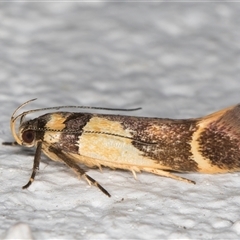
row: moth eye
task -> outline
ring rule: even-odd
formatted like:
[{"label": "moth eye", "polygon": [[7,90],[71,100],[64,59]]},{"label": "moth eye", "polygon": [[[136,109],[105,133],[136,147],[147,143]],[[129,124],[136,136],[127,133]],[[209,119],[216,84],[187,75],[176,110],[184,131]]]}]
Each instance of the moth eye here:
[{"label": "moth eye", "polygon": [[35,138],[35,132],[32,130],[28,130],[24,132],[23,132],[22,136],[22,140],[26,143],[32,143]]}]

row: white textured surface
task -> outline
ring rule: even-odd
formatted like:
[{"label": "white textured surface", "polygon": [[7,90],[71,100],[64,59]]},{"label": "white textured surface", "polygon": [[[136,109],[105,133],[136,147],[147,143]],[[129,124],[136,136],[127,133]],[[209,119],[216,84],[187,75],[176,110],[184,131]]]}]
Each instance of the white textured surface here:
[{"label": "white textured surface", "polygon": [[[9,128],[9,121],[12,111],[23,102],[38,96],[38,100],[28,108],[60,105],[85,105],[110,107],[133,107],[140,106],[144,109],[134,115],[183,118],[200,116],[239,102],[240,78],[240,26],[240,3],[178,3],[4,3],[0,3],[0,84],[0,134],[0,141],[12,140]],[[240,237],[240,218],[239,173],[215,175],[185,174],[189,178],[197,181],[196,186],[144,173],[138,175],[137,182],[129,172],[104,170],[102,174],[97,170],[90,170],[89,174],[96,179],[112,194],[112,198],[108,198],[97,189],[89,186],[83,181],[78,180],[72,172],[63,165],[50,161],[44,156],[36,180],[28,190],[22,190],[21,186],[27,182],[31,172],[33,156],[33,151],[15,147],[0,146],[0,238],[31,238],[31,234],[36,239],[51,238],[118,239],[131,238],[152,239],[156,238],[181,239],[236,239]]]}]

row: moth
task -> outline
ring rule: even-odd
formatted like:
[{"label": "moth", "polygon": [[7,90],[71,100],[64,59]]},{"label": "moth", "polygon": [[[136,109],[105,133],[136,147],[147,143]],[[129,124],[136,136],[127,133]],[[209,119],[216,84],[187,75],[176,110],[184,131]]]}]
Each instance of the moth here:
[{"label": "moth", "polygon": [[[29,110],[15,116],[18,111],[35,98],[24,103],[15,110],[11,117],[10,126],[15,143],[4,142],[3,145],[13,145],[17,144],[26,147],[36,147],[32,173],[29,182],[22,188],[28,188],[32,183],[39,168],[41,151],[52,160],[63,162],[79,176],[84,177],[88,183],[96,186],[105,194],[110,197],[109,193],[95,180],[88,175],[85,170],[81,168],[79,164],[89,167],[108,167],[112,169],[119,169],[130,170],[136,179],[136,172],[142,171],[191,183],[196,183],[173,173],[175,172],[226,173],[240,170],[240,104],[219,111],[201,118],[183,119],[153,118],[79,112],[64,112],[59,110],[65,108],[71,108],[76,106],[63,106]],[[28,114],[48,110],[58,110],[58,111],[47,113],[31,120],[24,120]],[[129,111],[138,109],[124,109],[92,108],[107,110],[124,110]],[[19,130],[16,131],[16,122],[19,118],[20,123]],[[88,107],[75,107],[79,108],[90,108]]]}]

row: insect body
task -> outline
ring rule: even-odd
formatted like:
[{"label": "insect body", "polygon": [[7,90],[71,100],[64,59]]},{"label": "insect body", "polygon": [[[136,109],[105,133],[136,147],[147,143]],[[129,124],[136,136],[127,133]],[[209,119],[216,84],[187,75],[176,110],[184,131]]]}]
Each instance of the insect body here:
[{"label": "insect body", "polygon": [[[79,175],[85,177],[89,183],[95,185],[108,196],[111,196],[101,185],[85,173],[85,171],[77,163],[83,164],[89,167],[99,167],[104,166],[115,169],[115,168],[128,170],[132,171],[136,178],[136,172],[144,171],[153,173],[162,176],[193,183],[192,181],[174,174],[170,171],[183,172],[220,173],[236,171],[240,170],[240,131],[239,127],[240,119],[240,105],[228,108],[202,118],[180,120],[112,115],[72,112],[54,112],[43,115],[28,121],[24,121],[24,117],[30,113],[42,110],[42,109],[33,110],[25,112],[15,117],[15,112],[28,103],[29,101],[19,107],[13,114],[11,121],[11,128],[13,136],[18,144],[28,147],[37,146],[35,155],[32,175],[28,183],[24,188],[28,187],[32,182],[39,167],[41,150],[51,159],[57,161],[62,161]],[[20,117],[20,125],[18,134],[15,130],[15,122]],[[63,107],[53,108],[58,109]]]}]

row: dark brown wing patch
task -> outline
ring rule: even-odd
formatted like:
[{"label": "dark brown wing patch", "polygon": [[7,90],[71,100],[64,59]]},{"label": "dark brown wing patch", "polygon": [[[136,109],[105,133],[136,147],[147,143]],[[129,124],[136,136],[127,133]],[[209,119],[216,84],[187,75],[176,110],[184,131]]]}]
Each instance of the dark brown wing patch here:
[{"label": "dark brown wing patch", "polygon": [[58,144],[59,148],[67,152],[78,153],[79,151],[79,138],[80,138],[82,134],[82,130],[87,123],[88,123],[92,116],[91,114],[83,113],[72,113],[67,116],[65,121],[64,122],[65,126],[62,131],[59,143]]},{"label": "dark brown wing patch", "polygon": [[[107,118],[110,120],[121,122],[123,128],[131,133],[133,138],[137,141],[132,141],[133,146],[134,146],[141,151],[143,156],[147,157],[152,159],[161,165],[168,167],[172,170],[181,171],[197,171],[198,165],[193,159],[191,148],[192,135],[197,129],[197,120],[180,120],[158,119],[141,118],[137,117],[131,117],[125,118],[121,116],[108,116]],[[145,142],[150,144],[143,144],[138,142]]]},{"label": "dark brown wing patch", "polygon": [[218,119],[214,122],[210,122],[208,126],[202,131],[198,140],[199,144],[199,150],[203,156],[210,161],[212,165],[217,166],[222,169],[227,169],[232,170],[240,168],[240,109],[240,105],[237,106],[229,110]]}]

